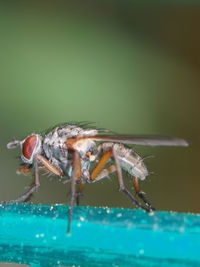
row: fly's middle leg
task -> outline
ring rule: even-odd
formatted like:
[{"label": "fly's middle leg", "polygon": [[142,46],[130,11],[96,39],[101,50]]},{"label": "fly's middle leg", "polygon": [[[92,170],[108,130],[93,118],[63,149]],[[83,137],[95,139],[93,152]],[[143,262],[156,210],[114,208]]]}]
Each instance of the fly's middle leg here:
[{"label": "fly's middle leg", "polygon": [[80,155],[76,150],[74,151],[73,164],[72,178],[71,183],[71,196],[69,208],[68,223],[68,227],[67,231],[68,235],[70,233],[70,229],[72,217],[74,202],[75,197],[76,193],[76,183],[78,179],[79,181],[81,174],[80,156]]},{"label": "fly's middle leg", "polygon": [[76,182],[78,187],[76,193],[76,205],[79,206],[80,204],[80,198],[83,194],[82,195],[83,189],[83,184],[80,180]]},{"label": "fly's middle leg", "polygon": [[98,181],[103,179],[107,177],[109,177],[109,175],[115,172],[116,172],[116,168],[115,164],[113,164],[109,166],[108,167],[101,170],[97,176],[96,176],[94,181]]}]

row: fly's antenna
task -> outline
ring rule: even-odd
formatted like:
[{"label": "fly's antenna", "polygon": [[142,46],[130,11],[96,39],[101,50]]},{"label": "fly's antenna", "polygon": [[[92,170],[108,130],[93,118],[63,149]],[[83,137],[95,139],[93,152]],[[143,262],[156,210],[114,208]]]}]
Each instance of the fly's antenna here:
[{"label": "fly's antenna", "polygon": [[17,140],[14,140],[10,142],[7,144],[7,149],[13,149],[19,146],[20,146],[21,141]]}]

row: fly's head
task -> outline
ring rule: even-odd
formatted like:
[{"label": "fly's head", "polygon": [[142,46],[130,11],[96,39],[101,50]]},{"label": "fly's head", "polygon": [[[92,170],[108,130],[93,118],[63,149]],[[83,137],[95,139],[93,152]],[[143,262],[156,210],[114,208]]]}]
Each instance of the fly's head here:
[{"label": "fly's head", "polygon": [[32,134],[28,136],[23,140],[21,141],[15,140],[7,144],[7,148],[9,149],[13,149],[20,145],[21,148],[21,158],[24,163],[28,164],[32,164],[35,156],[39,154],[41,154],[42,146],[42,137],[38,134],[32,133]]}]

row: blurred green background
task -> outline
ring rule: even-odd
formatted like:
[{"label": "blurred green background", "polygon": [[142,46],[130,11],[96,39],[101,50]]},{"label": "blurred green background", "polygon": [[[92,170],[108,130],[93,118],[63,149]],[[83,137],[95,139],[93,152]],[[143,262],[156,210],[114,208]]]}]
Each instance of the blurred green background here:
[{"label": "blurred green background", "polygon": [[[182,7],[174,5],[160,5],[148,6],[129,1],[70,1],[8,2],[0,2],[0,121],[1,125],[0,138],[0,200],[6,200],[14,198],[23,192],[30,183],[30,177],[15,175],[20,161],[19,150],[7,151],[6,145],[12,138],[22,139],[32,131],[39,132],[60,122],[75,121],[94,121],[98,127],[104,127],[120,133],[135,134],[161,134],[186,138],[192,145],[188,148],[159,148],[137,147],[138,153],[142,155],[154,155],[155,158],[145,160],[149,170],[155,173],[140,184],[155,207],[161,210],[200,212],[200,188],[199,170],[200,128],[199,124],[200,76],[200,37],[199,33],[200,17],[200,7]],[[84,195],[81,204],[86,205],[132,207],[131,203],[119,191],[115,174],[112,179],[85,186]],[[66,194],[69,190],[69,184],[63,185],[55,176],[51,179],[41,175],[41,188],[32,200],[37,203],[63,203],[67,201]],[[132,181],[125,176],[127,186],[131,189]]]}]

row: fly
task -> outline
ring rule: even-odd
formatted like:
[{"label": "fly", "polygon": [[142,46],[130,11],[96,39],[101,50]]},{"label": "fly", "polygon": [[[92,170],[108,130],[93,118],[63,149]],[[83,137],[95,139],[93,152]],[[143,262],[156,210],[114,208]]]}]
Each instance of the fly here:
[{"label": "fly", "polygon": [[[82,190],[83,184],[96,182],[108,176],[112,173],[116,173],[118,178],[119,190],[125,194],[136,207],[141,208],[149,212],[154,209],[145,196],[144,192],[140,191],[139,184],[139,180],[144,180],[149,174],[146,166],[142,158],[131,148],[126,145],[161,146],[189,146],[185,140],[177,138],[158,136],[136,135],[116,135],[106,130],[101,129],[89,128],[80,124],[65,124],[57,126],[43,134],[32,133],[22,140],[14,140],[7,144],[7,149],[13,149],[20,146],[21,150],[21,159],[23,163],[18,170],[18,173],[27,174],[31,174],[32,167],[34,174],[33,182],[28,191],[17,198],[13,200],[6,201],[6,203],[21,202],[28,201],[40,185],[39,178],[39,167],[42,167],[50,173],[59,177],[64,177],[71,182],[71,197],[69,206],[68,225],[67,233],[70,233],[70,228],[75,197],[77,205],[79,202],[79,198]],[[132,178],[136,194],[141,201],[139,202],[127,189],[124,184],[122,174],[122,170],[128,173]],[[90,166],[93,162],[94,167]],[[77,192],[76,185],[78,186]]]}]

